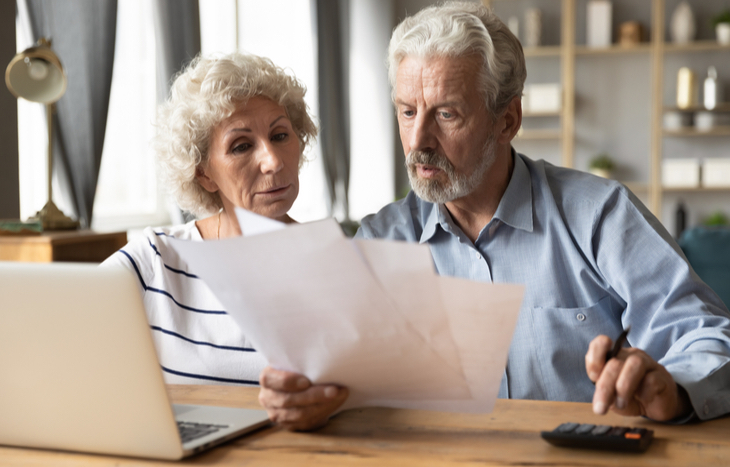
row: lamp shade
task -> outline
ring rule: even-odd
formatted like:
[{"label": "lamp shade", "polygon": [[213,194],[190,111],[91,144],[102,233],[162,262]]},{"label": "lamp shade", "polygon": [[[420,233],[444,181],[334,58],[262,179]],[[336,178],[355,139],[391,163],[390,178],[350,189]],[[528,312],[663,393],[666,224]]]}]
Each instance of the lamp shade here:
[{"label": "lamp shade", "polygon": [[60,99],[66,91],[67,79],[64,69],[57,55],[51,50],[49,42],[42,38],[37,46],[31,47],[17,54],[10,62],[6,70],[5,77],[7,87],[14,96],[33,102],[48,104],[54,103]]}]

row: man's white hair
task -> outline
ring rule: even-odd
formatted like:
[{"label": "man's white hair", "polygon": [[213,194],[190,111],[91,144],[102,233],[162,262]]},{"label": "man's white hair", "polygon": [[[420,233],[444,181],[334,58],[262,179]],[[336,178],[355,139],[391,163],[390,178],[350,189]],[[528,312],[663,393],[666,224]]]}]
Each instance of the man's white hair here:
[{"label": "man's white hair", "polygon": [[399,65],[403,59],[409,56],[424,58],[441,57],[461,57],[474,55],[482,61],[479,79],[487,109],[493,117],[500,115],[514,97],[521,97],[526,76],[526,69],[523,51],[519,41],[490,9],[477,3],[457,2],[449,2],[426,8],[402,21],[393,32],[389,46],[388,59],[389,76],[393,99],[395,99],[396,78]]},{"label": "man's white hair", "polygon": [[[197,167],[207,163],[213,129],[235,111],[237,105],[255,96],[263,96],[284,107],[299,140],[302,153],[317,135],[317,128],[309,114],[309,110],[304,100],[306,89],[295,77],[276,66],[269,59],[249,54],[234,53],[217,57],[196,57],[174,80],[169,99],[158,108],[155,143],[160,178],[163,184],[182,209],[199,216],[214,212],[223,207],[219,195],[207,191],[200,185],[195,176]],[[303,154],[300,158],[300,166],[304,159]]]}]

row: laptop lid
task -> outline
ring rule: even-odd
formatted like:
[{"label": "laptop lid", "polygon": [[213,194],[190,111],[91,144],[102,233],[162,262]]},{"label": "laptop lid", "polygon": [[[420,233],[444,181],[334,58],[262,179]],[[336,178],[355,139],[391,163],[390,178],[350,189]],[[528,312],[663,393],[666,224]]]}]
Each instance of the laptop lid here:
[{"label": "laptop lid", "polygon": [[[209,436],[195,442],[190,446],[182,447],[173,409],[169,401],[136,280],[131,271],[84,264],[0,262],[0,444],[165,459],[176,459],[217,443]],[[265,411],[230,409],[250,416],[234,428],[237,434],[266,424]],[[229,426],[222,435],[224,440],[234,436]],[[189,415],[198,409],[178,409]]]}]

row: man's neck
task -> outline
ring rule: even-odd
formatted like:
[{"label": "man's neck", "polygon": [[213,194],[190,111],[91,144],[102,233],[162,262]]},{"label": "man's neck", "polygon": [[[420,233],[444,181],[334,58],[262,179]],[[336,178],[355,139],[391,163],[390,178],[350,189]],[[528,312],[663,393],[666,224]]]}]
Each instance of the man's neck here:
[{"label": "man's neck", "polygon": [[511,149],[508,145],[497,158],[480,185],[473,192],[466,196],[445,204],[454,221],[473,243],[475,242],[480,232],[492,220],[511,178],[514,164],[512,158]]}]

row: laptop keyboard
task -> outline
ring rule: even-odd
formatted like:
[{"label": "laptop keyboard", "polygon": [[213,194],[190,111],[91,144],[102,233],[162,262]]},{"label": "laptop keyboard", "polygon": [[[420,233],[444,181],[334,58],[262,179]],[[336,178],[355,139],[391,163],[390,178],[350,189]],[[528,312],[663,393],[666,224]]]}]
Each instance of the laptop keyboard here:
[{"label": "laptop keyboard", "polygon": [[177,422],[181,440],[183,444],[201,437],[211,434],[228,427],[227,425],[220,425],[200,423],[179,421]]}]

